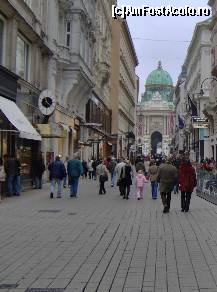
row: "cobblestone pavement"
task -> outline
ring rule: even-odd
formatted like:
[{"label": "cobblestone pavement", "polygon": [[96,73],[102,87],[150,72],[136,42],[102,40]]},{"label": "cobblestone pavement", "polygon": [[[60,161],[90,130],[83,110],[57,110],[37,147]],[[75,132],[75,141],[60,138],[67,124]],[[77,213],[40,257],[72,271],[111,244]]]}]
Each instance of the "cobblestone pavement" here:
[{"label": "cobblestone pavement", "polygon": [[[81,183],[79,199],[70,199],[66,191],[62,199],[49,199],[48,190],[41,191],[37,190],[26,192],[20,197],[7,199],[0,206],[0,291],[23,292],[30,288],[65,288],[64,292],[86,291],[115,292],[123,291],[128,292],[189,292],[193,291],[210,292],[217,292],[217,206],[193,195],[190,213],[180,213],[180,195],[173,195],[170,214],[162,214],[161,200],[152,201],[149,190],[144,199],[140,201],[133,199],[126,201],[119,196],[117,189],[109,187],[106,195],[97,195],[97,182],[87,180]],[[3,284],[18,284],[17,288],[10,289],[4,288]]]}]

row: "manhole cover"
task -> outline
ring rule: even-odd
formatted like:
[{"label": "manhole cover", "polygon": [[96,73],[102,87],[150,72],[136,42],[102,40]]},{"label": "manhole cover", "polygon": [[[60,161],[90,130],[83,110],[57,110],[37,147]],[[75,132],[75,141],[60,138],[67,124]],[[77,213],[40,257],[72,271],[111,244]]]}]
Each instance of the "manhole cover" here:
[{"label": "manhole cover", "polygon": [[24,292],[62,292],[66,289],[61,288],[29,288]]},{"label": "manhole cover", "polygon": [[44,213],[57,213],[62,211],[60,210],[40,210],[37,212]]},{"label": "manhole cover", "polygon": [[0,289],[11,289],[19,287],[18,286],[18,284],[0,284]]},{"label": "manhole cover", "polygon": [[68,213],[68,215],[72,215],[73,217],[73,215],[77,215],[77,213]]}]

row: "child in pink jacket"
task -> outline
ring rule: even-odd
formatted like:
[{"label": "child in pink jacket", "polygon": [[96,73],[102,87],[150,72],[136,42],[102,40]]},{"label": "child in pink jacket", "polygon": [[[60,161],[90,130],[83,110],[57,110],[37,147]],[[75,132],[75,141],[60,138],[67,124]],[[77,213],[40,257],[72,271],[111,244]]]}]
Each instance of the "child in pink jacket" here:
[{"label": "child in pink jacket", "polygon": [[143,199],[143,195],[144,183],[147,183],[148,181],[144,175],[143,171],[141,170],[139,170],[136,176],[136,184],[137,198],[138,200]]}]

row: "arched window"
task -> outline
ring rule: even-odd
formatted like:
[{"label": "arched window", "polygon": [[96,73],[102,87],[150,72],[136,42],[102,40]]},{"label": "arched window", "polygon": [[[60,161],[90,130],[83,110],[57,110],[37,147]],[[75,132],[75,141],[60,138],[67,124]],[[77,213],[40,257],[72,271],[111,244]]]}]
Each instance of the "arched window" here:
[{"label": "arched window", "polygon": [[3,62],[3,35],[4,27],[4,23],[0,18],[0,64],[4,63]]}]

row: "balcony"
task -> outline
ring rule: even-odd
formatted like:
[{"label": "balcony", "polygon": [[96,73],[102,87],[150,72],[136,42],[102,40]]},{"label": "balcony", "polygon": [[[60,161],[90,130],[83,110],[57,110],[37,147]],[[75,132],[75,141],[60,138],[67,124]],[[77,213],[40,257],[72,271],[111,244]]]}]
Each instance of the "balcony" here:
[{"label": "balcony", "polygon": [[100,62],[100,70],[101,80],[102,84],[104,84],[108,83],[110,76],[110,67],[108,63],[106,62]]},{"label": "balcony", "polygon": [[70,63],[71,56],[69,48],[61,45],[58,45],[57,48],[57,53],[58,61],[59,63],[68,64]]}]

